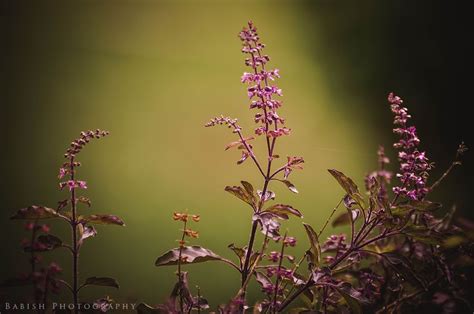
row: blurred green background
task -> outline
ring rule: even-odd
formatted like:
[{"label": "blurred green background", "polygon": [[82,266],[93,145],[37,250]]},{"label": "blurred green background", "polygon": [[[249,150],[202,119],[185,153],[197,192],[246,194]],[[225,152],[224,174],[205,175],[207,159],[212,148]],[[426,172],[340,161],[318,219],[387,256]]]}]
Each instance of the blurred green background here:
[{"label": "blurred green background", "polygon": [[[171,220],[172,212],[185,209],[201,215],[202,221],[192,226],[200,231],[200,238],[194,242],[232,259],[228,244],[245,245],[248,235],[251,213],[241,202],[223,191],[225,185],[233,185],[244,179],[259,187],[263,183],[250,161],[237,167],[238,153],[222,149],[235,137],[226,129],[207,129],[202,126],[212,117],[222,113],[238,118],[248,135],[254,128],[244,86],[240,82],[240,75],[245,69],[237,33],[249,18],[256,23],[271,59],[271,66],[281,69],[282,78],[278,82],[284,93],[284,106],[281,111],[293,133],[279,142],[277,150],[280,155],[302,155],[306,161],[304,170],[294,173],[292,180],[301,192],[295,196],[276,184],[277,201],[290,204],[304,212],[304,221],[319,229],[343,193],[325,169],[336,168],[355,178],[362,187],[363,175],[376,166],[376,150],[379,142],[389,148],[393,139],[391,132],[391,115],[386,100],[387,92],[394,90],[404,98],[413,115],[425,148],[438,166],[433,175],[437,177],[448,165],[460,140],[472,139],[467,111],[471,100],[466,43],[469,26],[463,16],[467,10],[433,1],[114,1],[2,1],[1,156],[1,279],[28,269],[27,258],[20,250],[19,243],[26,234],[19,223],[7,220],[15,210],[31,204],[41,204],[53,207],[65,195],[57,190],[57,169],[63,163],[62,155],[69,142],[82,130],[100,128],[110,130],[110,137],[90,144],[79,157],[83,164],[78,177],[87,180],[89,187],[85,194],[93,200],[92,212],[117,214],[126,221],[126,228],[110,226],[99,227],[97,237],[87,242],[81,253],[81,276],[113,276],[122,284],[119,292],[99,287],[83,291],[81,297],[87,300],[107,294],[118,300],[160,302],[168,295],[175,279],[174,268],[155,268],[156,257],[176,244],[180,226]],[[239,276],[225,265],[214,263],[188,267],[192,288],[197,284],[213,305],[227,301],[238,290]],[[439,191],[438,198],[450,205],[455,202],[469,217],[468,193],[472,188],[472,161],[462,171],[455,173]],[[300,245],[293,252],[297,255],[307,247],[300,220],[293,219],[283,227],[300,240]],[[44,255],[59,261],[68,279],[70,269],[66,251]],[[30,290],[15,289],[1,292],[4,298],[19,298]],[[53,233],[69,237],[64,226],[53,223]],[[258,288],[253,286],[250,294],[253,301],[258,294]],[[344,231],[328,229],[325,234]]]}]

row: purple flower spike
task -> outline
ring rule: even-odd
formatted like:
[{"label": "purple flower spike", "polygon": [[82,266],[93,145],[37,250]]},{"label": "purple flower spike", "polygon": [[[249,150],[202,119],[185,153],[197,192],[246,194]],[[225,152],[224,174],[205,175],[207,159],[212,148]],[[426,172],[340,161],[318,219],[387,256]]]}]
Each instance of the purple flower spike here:
[{"label": "purple flower spike", "polygon": [[[262,110],[255,115],[255,122],[260,124],[255,130],[256,135],[261,135],[265,134],[268,137],[274,138],[290,134],[290,129],[279,126],[284,124],[284,119],[279,116],[276,111],[282,104],[280,100],[274,99],[275,96],[282,96],[282,90],[277,86],[269,84],[269,81],[275,81],[275,79],[280,77],[279,69],[267,70],[265,67],[270,59],[268,55],[263,54],[264,44],[260,42],[256,27],[250,21],[247,26],[238,34],[243,44],[242,52],[249,56],[245,59],[245,64],[251,68],[252,72],[244,72],[241,78],[242,83],[248,84],[247,92],[248,96],[252,101],[250,105],[251,110],[255,108]],[[275,125],[271,129],[269,125]]]},{"label": "purple flower spike", "polygon": [[393,146],[399,150],[398,157],[400,164],[400,171],[395,176],[400,179],[401,185],[393,187],[393,190],[396,195],[408,198],[412,200],[422,200],[428,192],[426,184],[432,165],[429,163],[425,153],[418,150],[417,146],[421,143],[417,135],[415,126],[408,126],[407,123],[411,117],[408,113],[408,109],[402,106],[403,102],[401,98],[391,93],[388,96],[388,100],[391,106],[391,109],[394,115],[394,123],[395,127],[393,130],[394,133],[400,136],[400,140]]}]

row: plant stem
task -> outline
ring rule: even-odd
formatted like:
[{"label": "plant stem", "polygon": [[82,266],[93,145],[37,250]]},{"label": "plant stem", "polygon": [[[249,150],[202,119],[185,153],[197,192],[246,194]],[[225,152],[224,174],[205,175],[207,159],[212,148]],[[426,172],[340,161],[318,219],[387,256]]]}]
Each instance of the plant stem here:
[{"label": "plant stem", "polygon": [[331,219],[342,202],[344,198],[341,198],[337,205],[333,208],[333,210],[329,216],[321,230],[319,231],[318,236],[319,237],[320,237],[323,231],[324,231],[328,224]]},{"label": "plant stem", "polygon": [[287,234],[285,233],[284,237],[283,237],[281,250],[279,260],[279,264],[277,270],[277,274],[276,278],[274,295],[272,309],[275,314],[277,311],[277,305],[278,291],[280,280],[280,271],[281,269],[284,256],[285,241]]},{"label": "plant stem", "polygon": [[[256,231],[258,226],[258,222],[254,221],[252,225],[252,227],[249,238],[249,243],[247,249],[246,256],[244,264],[242,271],[242,287],[248,276],[248,269],[250,261],[252,248],[255,240]],[[245,295],[245,290],[244,293]]]},{"label": "plant stem", "polygon": [[[267,169],[266,174],[263,172],[259,164],[256,160],[255,156],[251,156],[259,169],[260,172],[264,178],[264,186],[263,186],[261,199],[258,207],[255,213],[257,214],[261,211],[265,201],[264,201],[268,188],[269,183],[272,177],[271,175],[271,169],[273,157],[273,153],[276,141],[275,136],[271,141],[268,135],[269,125],[267,118],[267,110],[266,106],[263,106],[263,112],[265,119],[266,141],[267,150],[268,154],[267,159]],[[243,289],[242,295],[242,299],[245,303],[246,286],[245,284],[249,275],[250,260],[252,255],[252,251],[255,240],[256,233],[258,225],[258,221],[254,220],[252,226],[247,247],[247,251],[244,264],[242,271],[241,289]],[[264,96],[260,94],[260,98],[263,104],[265,104],[266,100]],[[255,64],[255,57],[254,53],[250,53],[254,64]],[[278,127],[277,121],[274,122],[275,131]],[[254,73],[258,74],[257,67],[254,67]],[[265,77],[265,86],[268,86],[268,82]],[[262,70],[266,69],[262,63]],[[261,57],[260,50],[257,54]],[[244,144],[247,149],[248,151],[248,145]],[[241,140],[243,136],[239,133]]]},{"label": "plant stem", "polygon": [[42,312],[45,313],[46,313],[46,308],[48,293],[49,278],[50,274],[48,269],[46,272],[44,285],[43,298],[43,302],[44,308]]},{"label": "plant stem", "polygon": [[[356,246],[352,246],[342,255],[333,262],[328,268],[333,269],[339,264],[346,258],[352,254],[352,253],[369,244],[377,241],[383,238],[389,237],[394,235],[399,234],[399,230],[388,232],[387,230],[381,234],[370,239],[361,244]],[[311,277],[310,278],[303,287],[302,287],[284,301],[280,307],[278,311],[282,311],[298,297],[302,293],[309,288],[314,284]],[[360,240],[359,244],[368,236],[367,232]]]},{"label": "plant stem", "polygon": [[38,219],[34,220],[32,232],[31,240],[30,244],[31,248],[30,262],[31,266],[31,274],[33,285],[33,290],[35,301],[35,303],[39,303],[40,296],[37,288],[35,276],[36,270],[36,256],[35,251],[33,247],[36,237],[38,223]]},{"label": "plant stem", "polygon": [[[70,221],[72,233],[72,244],[73,266],[73,274],[72,272],[73,280],[73,285],[72,290],[73,293],[74,313],[77,314],[78,312],[78,259],[79,255],[77,233],[77,214],[76,201],[75,186],[71,190],[71,200],[72,216]],[[70,178],[73,182],[75,180],[74,157],[70,157]]]},{"label": "plant stem", "polygon": [[183,231],[181,241],[179,244],[180,246],[179,255],[177,265],[178,279],[179,285],[180,305],[180,310],[182,314],[183,312],[183,297],[181,292],[182,280],[181,264],[182,258],[182,251],[184,244],[185,235],[187,224],[187,220],[184,220]]}]

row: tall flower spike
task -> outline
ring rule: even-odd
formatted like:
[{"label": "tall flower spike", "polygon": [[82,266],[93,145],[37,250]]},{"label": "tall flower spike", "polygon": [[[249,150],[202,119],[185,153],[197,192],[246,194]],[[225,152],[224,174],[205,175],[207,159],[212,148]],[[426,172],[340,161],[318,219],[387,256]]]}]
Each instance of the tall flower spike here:
[{"label": "tall flower spike", "polygon": [[403,102],[401,98],[391,93],[388,96],[388,100],[391,106],[391,109],[394,115],[394,123],[395,127],[392,132],[400,136],[399,141],[394,144],[394,147],[399,150],[398,157],[400,164],[400,169],[396,176],[400,179],[401,185],[393,187],[394,193],[398,196],[407,197],[413,200],[422,200],[428,192],[426,184],[432,164],[430,164],[425,152],[417,150],[420,143],[420,141],[416,133],[416,127],[407,125],[408,120],[412,117],[408,113],[408,109],[402,106]]},{"label": "tall flower spike", "polygon": [[[276,86],[269,83],[269,81],[273,81],[281,76],[278,69],[268,70],[265,67],[270,59],[268,55],[263,54],[263,50],[265,46],[260,40],[257,30],[253,23],[249,22],[247,27],[243,28],[239,35],[243,45],[242,52],[249,56],[245,59],[245,64],[252,69],[251,72],[244,72],[241,78],[241,82],[248,85],[247,94],[251,101],[250,108],[255,108],[261,110],[255,116],[255,122],[259,125],[254,132],[258,135],[264,135],[274,138],[281,136],[290,134],[290,129],[281,126],[285,122],[283,118],[278,115],[277,110],[282,104],[280,100],[273,98],[276,96],[282,96],[282,90]],[[272,129],[269,128],[273,125]]]}]

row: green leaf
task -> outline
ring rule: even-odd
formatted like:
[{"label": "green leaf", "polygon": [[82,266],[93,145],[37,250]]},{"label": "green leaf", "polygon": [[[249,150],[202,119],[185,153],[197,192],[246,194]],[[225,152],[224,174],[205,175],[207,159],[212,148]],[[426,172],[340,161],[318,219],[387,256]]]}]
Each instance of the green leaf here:
[{"label": "green leaf", "polygon": [[103,214],[95,214],[97,215],[93,215],[83,216],[79,217],[79,221],[82,223],[103,224],[106,225],[114,224],[113,225],[125,226],[125,224],[122,219],[117,216],[113,215]]},{"label": "green leaf", "polygon": [[255,197],[253,194],[249,194],[245,189],[240,186],[227,186],[226,185],[225,190],[226,191],[240,199],[248,204],[253,208],[255,208]]},{"label": "green leaf", "polygon": [[[193,264],[205,262],[210,261],[219,261],[230,262],[208,249],[198,246],[186,246],[182,248],[181,256],[182,258],[181,264]],[[180,248],[175,248],[158,257],[155,263],[156,266],[160,266],[177,265],[179,258]]]},{"label": "green leaf", "polygon": [[61,218],[65,218],[55,210],[51,208],[40,206],[33,205],[26,208],[21,209],[16,212],[10,219],[24,219],[33,220],[40,219]]},{"label": "green leaf", "polygon": [[100,286],[104,286],[113,287],[118,289],[119,288],[119,284],[118,283],[115,279],[107,277],[94,277],[96,276],[87,278],[83,286],[91,285]]},{"label": "green leaf", "polygon": [[290,205],[280,204],[275,204],[264,210],[266,212],[274,213],[282,218],[286,219],[290,218],[287,216],[291,214],[301,218],[303,217],[302,213],[298,210],[294,208]]},{"label": "green leaf", "polygon": [[319,241],[317,233],[315,231],[309,224],[303,223],[303,225],[307,234],[310,244],[310,250],[312,254],[311,259],[312,259],[312,263],[317,267],[319,267],[321,259],[321,250]]}]

